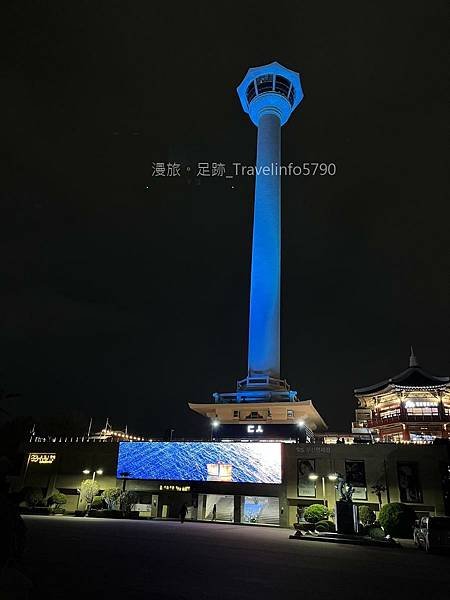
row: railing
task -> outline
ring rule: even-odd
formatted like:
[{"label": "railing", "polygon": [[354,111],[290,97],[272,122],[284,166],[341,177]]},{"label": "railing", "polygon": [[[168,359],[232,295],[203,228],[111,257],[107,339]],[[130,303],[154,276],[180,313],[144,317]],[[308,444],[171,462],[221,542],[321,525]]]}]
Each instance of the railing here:
[{"label": "railing", "polygon": [[443,417],[439,415],[415,415],[402,414],[390,417],[376,417],[367,421],[367,427],[371,428],[394,423],[411,422],[445,422],[450,419],[447,417]]}]

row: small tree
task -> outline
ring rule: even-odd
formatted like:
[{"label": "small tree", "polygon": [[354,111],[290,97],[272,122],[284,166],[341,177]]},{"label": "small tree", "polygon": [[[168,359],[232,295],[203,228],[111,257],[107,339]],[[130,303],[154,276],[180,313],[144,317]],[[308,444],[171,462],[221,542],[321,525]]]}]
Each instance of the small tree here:
[{"label": "small tree", "polygon": [[359,516],[359,518],[361,522],[364,526],[369,526],[373,524],[375,522],[376,518],[375,512],[372,510],[367,506],[361,505],[358,510]]},{"label": "small tree", "polygon": [[25,490],[24,498],[27,505],[31,507],[35,507],[43,501],[44,496],[41,488],[35,487],[30,487]]},{"label": "small tree", "polygon": [[379,515],[379,521],[386,534],[401,537],[408,538],[412,537],[412,530],[416,516],[414,510],[407,505],[400,503],[392,503],[386,504],[381,508]]},{"label": "small tree", "polygon": [[55,492],[49,499],[50,504],[53,505],[56,510],[59,510],[67,501],[66,495],[62,493],[58,490],[55,491]]},{"label": "small tree", "polygon": [[108,488],[110,489],[105,489],[101,495],[104,501],[107,506],[108,510],[117,510],[119,506],[119,501],[122,493],[120,489],[116,488]]},{"label": "small tree", "polygon": [[120,499],[120,508],[124,514],[132,511],[139,498],[135,492],[129,491],[121,492]]},{"label": "small tree", "polygon": [[304,511],[303,515],[305,520],[309,523],[316,523],[323,520],[327,519],[329,515],[329,511],[328,508],[321,504],[314,504],[307,507]]},{"label": "small tree", "polygon": [[96,481],[91,479],[87,479],[81,483],[80,494],[80,500],[86,502],[87,506],[87,512],[89,512],[94,498],[99,492],[99,485]]}]

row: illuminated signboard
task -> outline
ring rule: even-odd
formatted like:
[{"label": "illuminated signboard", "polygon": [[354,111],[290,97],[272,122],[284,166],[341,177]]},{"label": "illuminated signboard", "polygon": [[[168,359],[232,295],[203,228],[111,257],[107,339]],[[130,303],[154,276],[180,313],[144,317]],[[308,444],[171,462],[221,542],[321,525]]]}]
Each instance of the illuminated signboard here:
[{"label": "illuminated signboard", "polygon": [[127,473],[127,479],[186,481],[225,481],[239,483],[281,483],[281,444],[277,442],[264,443],[186,442],[120,442],[116,477],[121,478],[121,473]]},{"label": "illuminated signboard", "polygon": [[164,485],[160,484],[159,489],[161,491],[169,491],[186,492],[190,492],[191,489],[189,485],[183,485],[185,486],[177,485],[168,485],[164,484]]},{"label": "illuminated signboard", "polygon": [[247,433],[263,433],[264,431],[261,425],[247,425]]},{"label": "illuminated signboard", "polygon": [[56,459],[56,454],[52,453],[30,453],[29,456],[29,463],[44,464],[52,464]]}]

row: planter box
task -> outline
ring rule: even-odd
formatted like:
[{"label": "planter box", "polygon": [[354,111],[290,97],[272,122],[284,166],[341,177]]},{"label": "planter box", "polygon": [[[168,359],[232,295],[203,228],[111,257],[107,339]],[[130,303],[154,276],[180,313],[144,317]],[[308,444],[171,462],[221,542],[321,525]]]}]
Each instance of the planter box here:
[{"label": "planter box", "polygon": [[51,510],[47,507],[20,507],[19,509],[21,514],[28,515],[49,515],[50,511]]},{"label": "planter box", "polygon": [[128,519],[138,519],[139,517],[139,511],[129,511],[131,512],[125,513],[123,514],[123,518]]}]

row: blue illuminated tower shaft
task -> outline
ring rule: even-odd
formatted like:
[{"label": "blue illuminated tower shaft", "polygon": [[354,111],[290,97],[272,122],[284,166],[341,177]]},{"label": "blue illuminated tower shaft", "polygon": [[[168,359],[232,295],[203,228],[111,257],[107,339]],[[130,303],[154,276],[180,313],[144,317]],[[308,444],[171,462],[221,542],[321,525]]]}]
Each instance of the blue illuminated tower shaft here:
[{"label": "blue illuminated tower shaft", "polygon": [[280,285],[281,263],[281,183],[278,168],[280,164],[281,140],[281,122],[276,114],[261,114],[258,124],[257,149],[257,171],[255,187],[255,195],[251,279],[249,333],[248,368],[249,376],[265,375],[278,379],[280,375]]}]

